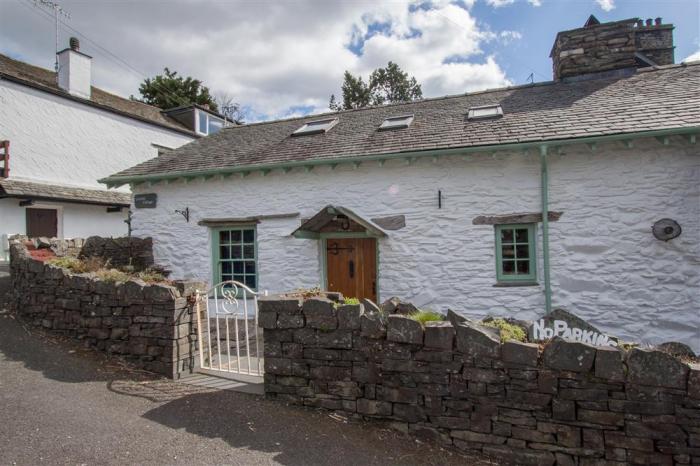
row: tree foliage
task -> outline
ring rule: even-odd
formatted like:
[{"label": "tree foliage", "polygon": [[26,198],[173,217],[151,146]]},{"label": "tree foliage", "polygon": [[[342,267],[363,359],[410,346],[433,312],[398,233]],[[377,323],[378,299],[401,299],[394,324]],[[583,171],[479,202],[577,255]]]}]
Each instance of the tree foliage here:
[{"label": "tree foliage", "polygon": [[208,88],[202,85],[200,80],[190,77],[185,77],[181,76],[175,71],[171,71],[166,67],[162,75],[158,75],[152,78],[146,78],[140,86],[139,91],[143,102],[163,109],[167,109],[179,106],[195,104],[202,105],[208,105],[212,111],[218,111],[218,106],[215,100],[211,95]]},{"label": "tree foliage", "polygon": [[377,68],[371,74],[367,83],[359,76],[355,77],[349,71],[345,71],[342,89],[342,101],[338,102],[333,94],[330,98],[329,107],[336,111],[360,108],[372,105],[380,105],[399,102],[406,102],[422,98],[422,92],[421,85],[417,83],[415,77],[410,77],[396,64],[390,61],[386,68]]}]

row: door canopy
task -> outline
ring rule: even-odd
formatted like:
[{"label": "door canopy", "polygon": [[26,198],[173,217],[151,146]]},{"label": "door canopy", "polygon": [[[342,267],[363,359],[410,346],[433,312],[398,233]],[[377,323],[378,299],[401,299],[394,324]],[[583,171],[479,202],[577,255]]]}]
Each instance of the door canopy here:
[{"label": "door canopy", "polygon": [[328,205],[322,209],[312,217],[302,223],[291,235],[297,238],[304,238],[315,239],[320,238],[321,233],[365,233],[371,237],[385,237],[388,235],[382,229],[372,222],[359,216],[349,209],[339,206]]}]

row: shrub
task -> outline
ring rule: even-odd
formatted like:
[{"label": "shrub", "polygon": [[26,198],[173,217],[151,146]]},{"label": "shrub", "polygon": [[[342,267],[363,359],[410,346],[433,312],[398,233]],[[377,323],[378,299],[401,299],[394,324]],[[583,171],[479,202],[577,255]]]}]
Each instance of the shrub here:
[{"label": "shrub", "polygon": [[54,257],[46,261],[46,263],[59,267],[64,268],[77,273],[82,273],[83,266],[82,261],[74,257],[65,256],[63,257]]},{"label": "shrub", "polygon": [[482,322],[482,325],[498,329],[500,330],[501,340],[503,342],[510,340],[525,342],[527,341],[527,336],[524,330],[519,326],[508,322],[502,318],[496,318],[486,322]]},{"label": "shrub", "polygon": [[443,314],[432,311],[426,310],[420,310],[409,315],[409,317],[419,322],[424,326],[426,322],[433,321],[441,321],[445,320],[445,316]]},{"label": "shrub", "polygon": [[358,298],[352,297],[350,298],[345,298],[344,300],[344,304],[349,305],[356,305],[360,304],[360,300]]}]

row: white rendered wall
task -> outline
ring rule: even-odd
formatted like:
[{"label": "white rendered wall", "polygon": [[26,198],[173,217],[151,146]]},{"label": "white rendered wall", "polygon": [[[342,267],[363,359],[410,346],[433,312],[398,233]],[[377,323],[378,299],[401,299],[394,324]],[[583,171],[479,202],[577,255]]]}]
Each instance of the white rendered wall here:
[{"label": "white rendered wall", "polygon": [[[309,173],[299,170],[216,180],[160,184],[138,191],[158,193],[158,208],[134,210],[134,235],[154,237],[156,261],[172,270],[175,278],[199,278],[211,282],[211,245],[208,228],[196,225],[199,219],[240,217],[297,212],[308,218],[329,203],[344,206],[367,218],[400,214],[406,215],[406,227],[379,241],[379,299],[400,296],[426,308],[445,311],[448,307],[476,317],[494,313],[532,320],[544,311],[543,287],[495,288],[494,227],[471,224],[476,215],[540,211],[540,169],[538,155],[508,154],[444,158],[438,161],[420,160],[410,167],[399,161],[388,162],[380,169],[375,161],[358,167],[318,168]],[[550,209],[565,212],[559,221],[550,223],[551,270],[554,306],[564,307],[612,334],[633,340],[654,343],[670,340],[684,341],[700,351],[700,168],[698,148],[674,139],[671,147],[664,147],[654,140],[636,142],[633,150],[614,145],[600,147],[592,155],[587,148],[568,149],[564,155],[550,157]],[[277,292],[321,284],[318,240],[294,239],[288,235],[298,226],[301,218],[265,220],[258,224],[259,288]],[[676,219],[683,227],[683,236],[667,243],[656,240],[651,233],[652,222],[665,217]],[[538,276],[542,284],[541,225],[538,229]],[[189,224],[173,210],[187,207],[192,211]],[[443,208],[437,206],[437,189],[443,192]]]},{"label": "white rendered wall", "polygon": [[100,189],[106,189],[97,180],[157,156],[157,150],[151,144],[174,148],[178,147],[193,139],[189,136],[145,123],[4,80],[0,80],[0,139],[8,139],[11,143],[10,174],[12,178],[39,181],[56,184],[79,186]]},{"label": "white rendered wall", "polygon": [[[58,236],[62,238],[85,238],[93,235],[111,237],[125,236],[128,232],[127,226],[124,222],[127,218],[127,208],[120,212],[107,213],[105,206],[86,205],[82,204],[37,201],[31,208],[57,209],[57,224]],[[7,237],[16,234],[26,234],[26,207],[19,207],[19,199],[0,198],[0,261],[9,260],[8,251]]]}]

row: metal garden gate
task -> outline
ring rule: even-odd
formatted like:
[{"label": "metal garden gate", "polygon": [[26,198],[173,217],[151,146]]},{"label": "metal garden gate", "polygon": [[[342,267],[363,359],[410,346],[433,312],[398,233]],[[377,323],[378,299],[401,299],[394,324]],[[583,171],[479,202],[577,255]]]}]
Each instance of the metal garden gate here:
[{"label": "metal garden gate", "polygon": [[260,293],[255,292],[242,283],[235,281],[224,281],[204,292],[197,291],[195,311],[197,320],[199,363],[201,369],[237,374],[259,376],[263,375],[263,348],[262,333],[258,326],[258,297]]}]

